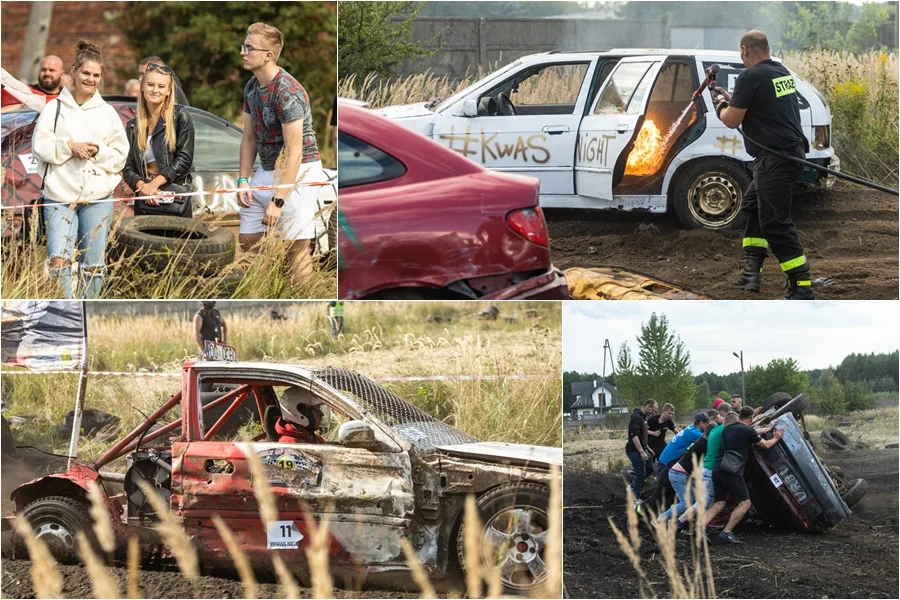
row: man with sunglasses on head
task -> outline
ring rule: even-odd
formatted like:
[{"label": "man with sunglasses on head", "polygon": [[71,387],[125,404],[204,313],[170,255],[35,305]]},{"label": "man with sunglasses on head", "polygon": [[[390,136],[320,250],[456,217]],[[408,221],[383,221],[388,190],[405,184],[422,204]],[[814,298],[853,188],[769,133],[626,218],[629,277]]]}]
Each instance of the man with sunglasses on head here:
[{"label": "man with sunglasses on head", "polygon": [[[240,175],[237,182],[238,188],[251,188],[237,193],[241,216],[239,238],[242,251],[258,252],[264,233],[275,228],[286,243],[292,283],[296,286],[309,279],[313,270],[312,254],[315,240],[318,187],[305,185],[328,181],[321,164],[312,122],[309,98],[304,88],[285,70],[276,64],[283,47],[283,37],[278,29],[262,23],[255,23],[248,28],[246,38],[240,49],[243,68],[254,73],[244,89],[244,123],[240,154]],[[251,168],[258,153],[262,165],[251,177]],[[301,184],[290,188],[279,186],[295,183]],[[270,186],[275,189],[256,189]]]},{"label": "man with sunglasses on head", "polygon": [[150,64],[156,65],[156,67],[165,72],[172,74],[175,82],[175,103],[185,106],[190,106],[185,94],[184,94],[180,80],[173,70],[169,68],[163,60],[158,56],[153,55],[143,58],[138,65],[138,82],[142,83],[145,74]]}]

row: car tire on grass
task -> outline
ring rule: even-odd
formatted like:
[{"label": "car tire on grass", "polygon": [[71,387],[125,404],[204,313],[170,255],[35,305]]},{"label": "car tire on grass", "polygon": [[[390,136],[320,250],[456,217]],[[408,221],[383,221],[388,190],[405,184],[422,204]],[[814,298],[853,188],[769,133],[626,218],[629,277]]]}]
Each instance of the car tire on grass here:
[{"label": "car tire on grass", "polygon": [[868,487],[867,482],[863,479],[857,479],[841,497],[848,508],[851,508],[861,500],[867,492]]},{"label": "car tire on grass", "polygon": [[[479,536],[479,550],[490,546],[494,552],[485,552],[482,560],[487,562],[486,556],[490,556],[494,564],[486,564],[487,568],[496,570],[501,579],[506,593],[519,594],[532,592],[545,583],[548,573],[547,558],[543,556],[548,534],[548,511],[550,492],[546,486],[529,482],[502,484],[477,498],[476,505],[483,526]],[[457,537],[457,556],[465,574],[465,545],[466,529],[463,521]]]},{"label": "car tire on grass", "polygon": [[835,450],[842,451],[850,450],[851,446],[851,441],[845,434],[838,430],[833,428],[824,428],[821,432],[820,436],[825,440],[826,445]]},{"label": "car tire on grass", "polygon": [[21,514],[30,523],[36,536],[45,543],[55,559],[62,564],[76,564],[80,561],[76,538],[77,533],[82,532],[86,535],[96,551],[100,548],[93,531],[93,526],[89,513],[89,507],[86,503],[67,496],[52,496],[36,500],[26,505]]},{"label": "car tire on grass", "polygon": [[677,217],[685,229],[724,229],[733,224],[738,217],[744,193],[751,182],[751,177],[746,168],[739,162],[721,158],[705,158],[691,163],[678,173],[671,197],[672,204]]},{"label": "car tire on grass", "polygon": [[236,243],[234,235],[226,229],[201,220],[176,217],[147,215],[123,218],[116,233],[114,243],[111,248],[116,258],[135,257],[139,264],[154,271],[162,271],[174,262],[184,275],[214,276],[234,260]]}]

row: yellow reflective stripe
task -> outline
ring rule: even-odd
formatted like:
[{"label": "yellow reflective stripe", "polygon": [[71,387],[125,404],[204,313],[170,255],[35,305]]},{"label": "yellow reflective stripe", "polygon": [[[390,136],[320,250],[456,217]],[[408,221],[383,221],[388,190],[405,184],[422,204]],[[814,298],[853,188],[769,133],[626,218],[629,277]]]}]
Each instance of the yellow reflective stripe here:
[{"label": "yellow reflective stripe", "polygon": [[756,247],[767,248],[768,244],[767,240],[763,238],[743,238],[743,247]]},{"label": "yellow reflective stripe", "polygon": [[788,271],[803,265],[807,262],[805,255],[800,256],[795,258],[779,264],[784,271]]},{"label": "yellow reflective stripe", "polygon": [[796,283],[797,286],[804,287],[809,287],[811,286],[811,282],[810,280],[806,280],[802,281],[798,280]]}]

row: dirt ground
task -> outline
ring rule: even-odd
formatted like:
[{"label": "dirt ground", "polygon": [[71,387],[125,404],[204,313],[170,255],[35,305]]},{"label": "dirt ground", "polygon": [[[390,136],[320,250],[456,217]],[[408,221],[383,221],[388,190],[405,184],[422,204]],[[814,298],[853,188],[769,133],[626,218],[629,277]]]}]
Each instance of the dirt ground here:
[{"label": "dirt ground", "polygon": [[[773,299],[784,297],[785,280],[775,259],[771,257],[765,263],[762,288],[759,294],[732,290],[732,282],[740,270],[742,259],[741,242],[743,231],[683,230],[674,215],[653,215],[568,210],[547,212],[554,265],[564,270],[573,267],[621,266],[642,272],[718,299]],[[862,188],[814,192],[795,196],[793,218],[810,264],[813,278],[827,278],[835,281],[832,285],[816,288],[817,297],[823,299],[898,299],[898,197]]]},{"label": "dirt ground", "polygon": [[[853,509],[853,515],[827,534],[813,535],[777,530],[760,521],[745,521],[734,531],[743,543],[739,545],[714,545],[710,546],[717,596],[726,598],[898,598],[898,450],[857,450],[844,453],[820,451],[822,458],[831,464],[841,466],[849,477],[864,477],[869,485],[868,495]],[[597,473],[566,475],[564,479],[564,507],[593,506],[597,508],[567,508],[564,512],[564,580],[567,598],[638,598],[639,594],[636,573],[615,540],[607,518],[611,516],[619,529],[626,530],[624,487],[619,476]],[[650,533],[642,528],[643,540],[640,552],[656,597],[667,597],[669,593],[667,580]],[[679,559],[690,560],[690,545],[679,537]]]}]

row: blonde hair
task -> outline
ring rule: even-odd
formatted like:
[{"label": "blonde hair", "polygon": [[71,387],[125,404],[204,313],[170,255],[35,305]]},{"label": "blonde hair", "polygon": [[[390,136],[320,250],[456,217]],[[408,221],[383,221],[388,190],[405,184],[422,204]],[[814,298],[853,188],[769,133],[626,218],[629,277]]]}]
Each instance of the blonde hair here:
[{"label": "blonde hair", "polygon": [[86,40],[79,40],[76,47],[76,51],[73,63],[73,70],[77,70],[86,62],[97,62],[101,67],[101,75],[103,64],[102,55],[98,46]]},{"label": "blonde hair", "polygon": [[670,403],[665,403],[662,408],[662,412],[664,412],[669,411],[674,413],[675,411],[675,407]]},{"label": "blonde hair", "polygon": [[[174,72],[164,72],[155,68],[152,72],[169,77],[169,93],[164,102],[161,113],[165,126],[165,137],[169,151],[174,151],[176,144],[176,132],[174,120],[175,98],[175,87]],[[150,73],[149,68],[144,77],[138,97],[136,135],[138,147],[142,153],[147,150],[148,136],[148,127],[151,115],[145,101],[143,87]]]},{"label": "blonde hair", "polygon": [[272,51],[276,60],[279,58],[283,45],[283,34],[276,28],[261,22],[257,22],[249,26],[247,30],[247,35],[259,35],[265,38],[272,47],[268,49]]}]

